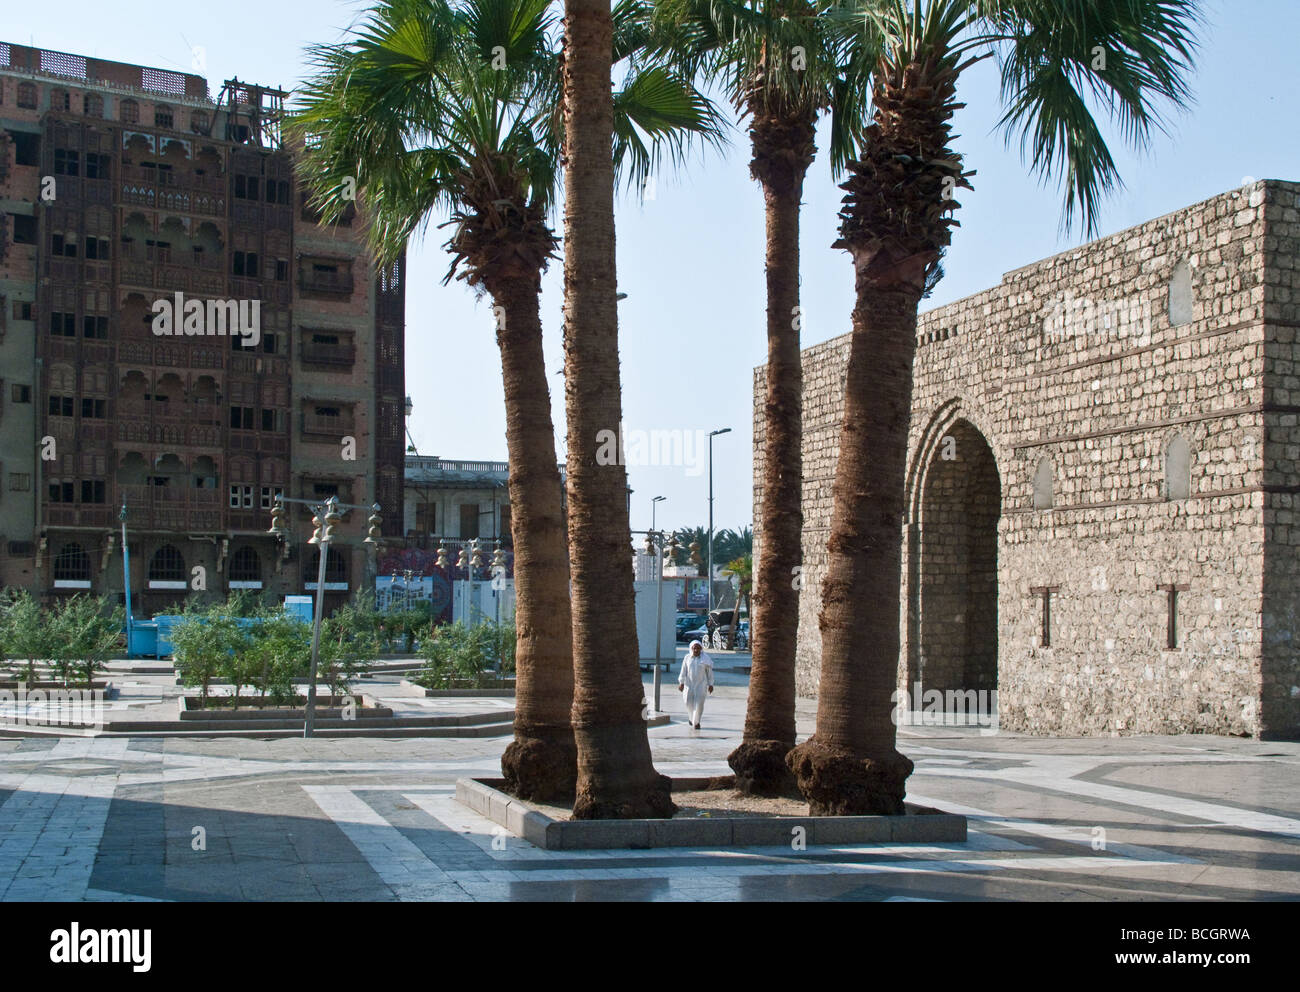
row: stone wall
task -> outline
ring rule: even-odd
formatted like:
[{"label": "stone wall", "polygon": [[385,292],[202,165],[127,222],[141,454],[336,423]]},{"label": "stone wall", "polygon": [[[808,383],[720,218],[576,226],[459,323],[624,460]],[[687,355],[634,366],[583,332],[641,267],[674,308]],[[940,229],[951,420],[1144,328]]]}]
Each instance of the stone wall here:
[{"label": "stone wall", "polygon": [[[1295,352],[1300,302],[1298,184],[1263,181],[1007,274],[999,286],[922,315],[918,329],[903,555],[901,686],[987,688],[987,656],[996,651],[1000,721],[1009,730],[1058,734],[1175,733],[1277,734],[1300,728],[1300,570],[1294,500],[1300,491],[1300,389]],[[799,625],[798,689],[815,696],[821,655],[817,620],[848,349],[847,335],[804,351],[804,554]],[[755,507],[761,499],[762,374],[755,377]],[[996,625],[979,590],[995,581],[989,554],[996,526]],[[989,485],[1000,488],[1000,513],[990,512]],[[1051,622],[1045,644],[1043,611],[1049,595]]]}]

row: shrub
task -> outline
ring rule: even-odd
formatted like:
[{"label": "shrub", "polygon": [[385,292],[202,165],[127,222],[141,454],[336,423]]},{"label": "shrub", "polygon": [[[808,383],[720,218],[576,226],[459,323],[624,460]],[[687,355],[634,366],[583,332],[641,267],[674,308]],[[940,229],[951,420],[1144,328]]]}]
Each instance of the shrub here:
[{"label": "shrub", "polygon": [[36,661],[50,655],[51,642],[45,618],[38,602],[26,591],[6,590],[0,605],[0,656],[22,663],[22,668],[14,670],[27,684],[37,682]]},{"label": "shrub", "polygon": [[469,681],[474,688],[482,687],[498,673],[514,672],[514,624],[498,624],[487,622],[471,627],[462,621],[434,628],[424,641],[423,654],[427,662],[414,681],[428,688],[450,688],[457,681]]},{"label": "shrub", "polygon": [[348,693],[350,681],[369,670],[369,662],[379,651],[379,615],[374,609],[372,597],[360,592],[352,602],[340,608],[331,616],[323,620],[319,648],[318,678],[327,684],[333,696],[343,696]]},{"label": "shrub", "polygon": [[114,607],[106,597],[98,599],[78,594],[58,604],[47,616],[46,624],[51,643],[51,658],[56,677],[66,685],[75,674],[88,686],[93,682],[94,675],[105,668],[105,662],[120,642],[124,613],[121,607]]},{"label": "shrub", "polygon": [[[238,677],[243,674],[232,672],[239,666],[237,659],[248,651],[251,633],[225,612],[225,606],[216,606],[204,613],[187,615],[185,620],[172,629],[172,640],[177,670],[182,679],[182,684],[188,687],[200,686],[203,706],[207,707],[211,681],[223,674],[232,673]],[[233,701],[237,705],[239,685],[233,686]]]},{"label": "shrub", "polygon": [[263,698],[276,705],[291,703],[297,699],[292,680],[309,674],[312,629],[297,617],[282,611],[270,614],[251,630],[250,649],[244,653],[245,662],[239,665],[241,678],[256,689]]}]

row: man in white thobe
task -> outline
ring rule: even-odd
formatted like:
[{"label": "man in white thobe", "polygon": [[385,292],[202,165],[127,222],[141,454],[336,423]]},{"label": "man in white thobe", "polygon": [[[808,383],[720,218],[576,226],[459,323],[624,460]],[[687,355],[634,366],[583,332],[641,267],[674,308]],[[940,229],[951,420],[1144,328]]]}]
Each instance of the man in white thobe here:
[{"label": "man in white thobe", "polygon": [[679,689],[683,690],[689,724],[699,730],[705,699],[714,689],[713,672],[713,661],[709,654],[703,651],[703,646],[700,641],[694,640],[690,644],[682,665],[678,680]]}]

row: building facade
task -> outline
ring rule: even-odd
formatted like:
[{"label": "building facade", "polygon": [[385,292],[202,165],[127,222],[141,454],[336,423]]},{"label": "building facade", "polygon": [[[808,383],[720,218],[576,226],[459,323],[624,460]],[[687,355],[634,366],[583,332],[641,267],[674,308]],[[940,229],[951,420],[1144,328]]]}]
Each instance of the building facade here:
[{"label": "building facade", "polygon": [[[354,216],[324,227],[308,206],[279,130],[286,93],[231,79],[215,99],[198,76],[0,43],[0,375],[4,384],[0,414],[0,584],[28,588],[48,597],[82,591],[122,595],[119,510],[126,505],[134,613],[144,617],[198,590],[223,597],[229,589],[251,589],[269,600],[314,588],[318,559],[309,544],[310,514],[298,507],[289,517],[294,536],[282,543],[266,534],[276,494],[384,506],[384,535],[402,535],[403,263],[378,272],[367,256]],[[354,512],[340,526],[326,566],[331,606],[364,582],[375,566],[362,544],[367,515]]]},{"label": "building facade", "polygon": [[406,457],[404,530],[408,543],[422,550],[437,547],[439,539],[450,539],[450,548],[458,548],[462,542],[478,539],[483,547],[493,547],[498,541],[504,546],[510,546],[510,508],[508,486],[508,464],[504,462],[452,460],[409,453]]},{"label": "building facade", "polygon": [[[1209,733],[1291,737],[1300,731],[1300,473],[1300,183],[1262,181],[1009,273],[992,289],[923,314],[918,325],[904,529],[899,687],[924,691],[996,690],[1000,727],[1047,734]],[[816,695],[820,667],[819,584],[825,565],[849,339],[841,336],[804,351],[804,557],[799,622],[798,685],[802,695]],[[755,377],[755,520],[762,496],[763,374]]]}]

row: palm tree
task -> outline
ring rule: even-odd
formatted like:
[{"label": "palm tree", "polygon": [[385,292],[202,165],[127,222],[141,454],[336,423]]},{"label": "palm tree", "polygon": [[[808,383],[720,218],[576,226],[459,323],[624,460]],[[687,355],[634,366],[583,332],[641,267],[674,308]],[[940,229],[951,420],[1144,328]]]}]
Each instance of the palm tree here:
[{"label": "palm tree", "polygon": [[[525,798],[558,799],[574,795],[578,761],[570,719],[573,691],[568,557],[539,309],[542,274],[558,243],[548,220],[560,177],[559,58],[550,37],[554,23],[545,0],[379,0],[353,38],[341,44],[315,46],[309,55],[317,71],[304,87],[289,130],[306,143],[301,171],[327,221],[348,210],[354,189],[365,202],[370,246],[380,266],[391,264],[414,233],[425,228],[435,211],[448,208],[454,228],[447,246],[453,260],[445,281],[459,277],[493,299],[505,397],[515,560],[517,682],[514,739],[501,760],[508,789]],[[621,156],[632,174],[648,172],[662,140],[680,148],[685,130],[717,132],[706,102],[662,67],[633,72],[619,95],[620,127],[645,141],[625,141]]]},{"label": "palm tree", "polygon": [[911,762],[898,752],[890,713],[899,649],[900,538],[918,304],[940,275],[939,262],[950,240],[955,187],[971,188],[960,158],[948,145],[957,81],[967,67],[994,54],[1000,58],[1004,129],[1020,131],[1034,172],[1064,178],[1066,227],[1079,215],[1090,234],[1097,228],[1099,198],[1119,183],[1116,167],[1087,101],[1089,94],[1117,119],[1127,140],[1144,147],[1153,127],[1163,127],[1156,102],[1184,103],[1199,17],[1196,0],[861,0],[855,18],[869,44],[879,52],[872,79],[873,115],[861,159],[850,166],[837,244],[853,258],[856,286],[842,432],[834,486],[828,567],[822,585],[822,659],[816,733],[786,758],[815,814],[900,813]]},{"label": "palm tree", "polygon": [[655,24],[683,64],[721,82],[739,113],[750,121],[751,174],[761,187],[765,204],[768,361],[764,407],[765,429],[762,500],[757,524],[762,535],[754,593],[756,611],[751,626],[754,648],[743,742],[728,758],[740,790],[765,796],[792,792],[794,783],[784,759],[795,743],[795,669],[798,593],[793,577],[802,556],[802,378],[800,348],[799,247],[800,206],[805,175],[815,156],[815,127],[821,114],[832,111],[830,151],[833,170],[838,176],[853,155],[865,119],[863,75],[856,45],[847,44],[829,4],[812,0],[658,0]]},{"label": "palm tree", "polygon": [[[723,570],[723,574],[735,575],[738,580],[738,586],[731,628],[731,642],[729,646],[735,648],[739,628],[741,611],[747,599],[752,603],[753,571],[753,556],[748,552],[729,561]],[[751,651],[753,647],[751,639]]]},{"label": "palm tree", "polygon": [[622,3],[612,14],[609,0],[564,0],[563,101],[565,174],[564,280],[568,522],[571,555],[575,690],[572,714],[578,753],[578,780],[574,819],[669,817],[675,812],[668,779],[654,771],[645,723],[634,617],[633,577],[627,551],[630,540],[626,474],[621,458],[607,457],[611,437],[617,446],[622,415],[619,365],[614,210],[615,154],[621,145],[635,137],[615,127],[616,98],[611,100],[611,71],[622,47],[644,36],[639,16],[619,25],[618,11],[639,11],[638,3]]}]

